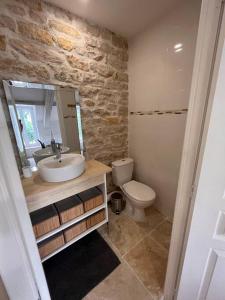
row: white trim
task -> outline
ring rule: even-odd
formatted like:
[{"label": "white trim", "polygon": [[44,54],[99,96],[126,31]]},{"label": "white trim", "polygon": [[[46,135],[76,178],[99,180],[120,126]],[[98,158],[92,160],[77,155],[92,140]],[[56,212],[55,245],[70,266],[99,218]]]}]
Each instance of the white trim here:
[{"label": "white trim", "polygon": [[50,232],[43,235],[36,240],[37,243],[39,243],[56,234],[77,223],[83,220],[89,216],[103,209],[107,210],[106,204],[105,203],[85,213],[80,216],[75,218],[70,221],[51,231]]},{"label": "white trim", "polygon": [[[13,216],[13,218],[7,218],[12,230],[6,234],[16,234],[21,247],[20,249],[23,254],[23,259],[26,266],[30,283],[33,288],[34,296],[38,289],[42,300],[50,300],[50,297],[45,277],[32,228],[31,223],[19,174],[7,126],[1,102],[0,103],[0,164],[1,170],[0,175],[1,195],[2,199],[6,198],[5,206],[3,208],[0,212],[0,217],[5,214]],[[8,294],[11,295],[16,292],[13,288],[13,280],[17,280],[19,282],[20,278],[4,278],[2,275]],[[28,300],[38,299],[35,296]],[[11,251],[18,251],[18,249],[11,249]],[[17,297],[17,298],[9,297],[12,299],[21,299]],[[5,189],[1,188],[5,185]],[[5,270],[1,269],[1,273]],[[7,252],[6,257],[7,259]]]},{"label": "white trim", "polygon": [[201,143],[208,102],[208,95],[214,56],[214,48],[216,41],[216,34],[220,16],[220,9],[222,0],[203,0],[202,3],[199,27],[193,73],[190,97],[189,111],[187,121],[183,151],[180,172],[176,202],[173,227],[171,241],[164,291],[164,299],[168,300],[176,298],[176,287],[179,281],[180,273],[182,267],[184,254],[189,226],[188,217],[190,220],[192,213],[190,210],[192,195],[194,191],[193,182],[196,175],[196,171],[197,163],[200,158],[200,143]]},{"label": "white trim", "polygon": [[42,263],[43,262],[47,260],[58,253],[65,249],[82,238],[93,231],[97,229],[109,221],[105,219],[103,221],[97,224],[84,232],[80,234],[70,241],[65,244],[61,247],[52,253],[42,259]]},{"label": "white trim", "polygon": [[[197,170],[197,175],[200,181],[196,185],[196,191],[192,203],[193,217],[190,221],[190,232],[188,240],[178,293],[178,299],[187,299],[191,298],[200,299],[220,299],[224,298],[223,292],[220,288],[223,284],[213,288],[213,283],[219,278],[216,274],[217,265],[216,258],[218,255],[224,258],[224,256],[219,250],[223,250],[223,253],[225,249],[222,237],[224,233],[223,214],[220,213],[225,209],[223,192],[224,190],[224,170],[223,166],[224,152],[224,114],[225,110],[224,93],[224,79],[225,65],[224,60],[225,44],[225,25],[224,2],[223,0],[221,14],[221,23],[216,54],[211,86],[209,92],[209,107],[204,128],[203,139],[201,150],[201,156],[203,157],[199,162]],[[219,277],[223,278],[224,272],[221,268]],[[221,267],[221,259],[217,262]],[[191,276],[194,272],[194,277]]]},{"label": "white trim", "polygon": [[[0,193],[1,197],[0,206],[0,219],[1,232],[0,243],[1,253],[0,264],[1,276],[3,280],[8,294],[11,299],[21,299],[22,297],[26,300],[28,296],[32,295],[33,299],[37,299],[38,293],[32,273],[24,245],[22,235],[19,229],[19,225],[12,204],[9,200],[10,200],[10,194],[5,179],[3,165],[0,157]],[[24,288],[24,281],[27,287],[25,291],[18,291],[19,287]],[[13,273],[13,268],[18,269],[19,267],[24,274],[20,274],[16,269]],[[12,249],[11,249],[12,245],[16,248]],[[17,253],[14,253],[15,249],[16,249]],[[14,284],[11,283],[16,280]]]}]

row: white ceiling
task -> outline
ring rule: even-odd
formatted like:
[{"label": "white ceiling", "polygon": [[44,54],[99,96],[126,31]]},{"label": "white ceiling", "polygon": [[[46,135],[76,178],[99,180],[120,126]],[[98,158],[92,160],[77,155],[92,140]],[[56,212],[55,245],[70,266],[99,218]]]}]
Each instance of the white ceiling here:
[{"label": "white ceiling", "polygon": [[144,29],[150,24],[165,14],[171,9],[173,9],[174,4],[182,0],[47,0],[55,5],[95,23],[105,27],[112,31],[120,34],[125,37],[130,38]]}]

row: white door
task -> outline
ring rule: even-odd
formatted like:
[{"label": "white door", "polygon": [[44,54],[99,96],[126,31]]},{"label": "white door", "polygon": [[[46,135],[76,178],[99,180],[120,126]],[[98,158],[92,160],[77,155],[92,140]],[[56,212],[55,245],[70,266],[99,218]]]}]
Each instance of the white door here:
[{"label": "white door", "polygon": [[50,298],[46,281],[36,243],[31,224],[20,179],[12,147],[6,122],[0,99],[0,276],[3,282],[10,300],[39,300],[37,299],[49,300]]},{"label": "white door", "polygon": [[206,138],[205,146],[203,151],[202,162],[199,168],[199,178],[196,192],[194,208],[182,272],[180,283],[178,288],[177,299],[182,300],[196,300],[200,299],[213,300],[225,300],[225,43],[225,23],[223,18],[218,49],[217,61],[219,66],[218,70],[214,76],[215,87],[210,96],[213,100]]}]

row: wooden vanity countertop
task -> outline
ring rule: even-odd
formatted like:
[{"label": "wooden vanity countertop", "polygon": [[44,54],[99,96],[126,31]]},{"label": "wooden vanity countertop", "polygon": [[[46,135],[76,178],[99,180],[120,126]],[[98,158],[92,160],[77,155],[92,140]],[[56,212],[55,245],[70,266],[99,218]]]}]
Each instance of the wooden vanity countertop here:
[{"label": "wooden vanity countertop", "polygon": [[68,181],[55,183],[51,183],[43,181],[40,176],[38,172],[34,172],[31,178],[22,179],[22,184],[24,191],[28,207],[29,212],[31,212],[56,202],[81,192],[90,188],[98,185],[104,183],[104,175],[111,172],[111,168],[102,163],[95,160],[90,160],[85,162],[86,166],[85,172],[79,177]]}]

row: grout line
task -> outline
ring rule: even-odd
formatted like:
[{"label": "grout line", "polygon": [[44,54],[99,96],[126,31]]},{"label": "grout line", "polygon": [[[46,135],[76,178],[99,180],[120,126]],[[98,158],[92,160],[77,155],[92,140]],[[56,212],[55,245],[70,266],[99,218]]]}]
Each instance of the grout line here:
[{"label": "grout line", "polygon": [[[125,256],[134,248],[140,243],[149,235],[160,226],[167,221],[165,217],[164,218],[161,222],[160,222],[153,228],[147,233],[124,254],[122,256],[120,253],[120,255],[122,262],[126,264],[144,288],[153,299],[154,299],[154,297],[148,289],[144,284],[141,279],[129,263],[126,261]],[[120,252],[116,246],[113,243],[110,238],[110,240],[112,245]],[[135,222],[130,216],[124,215],[128,217],[135,223]],[[151,238],[154,242],[156,241]],[[165,250],[164,247],[163,249]],[[163,291],[162,292],[163,294]]]},{"label": "grout line", "polygon": [[118,248],[114,244],[109,237],[107,240],[102,236],[107,243],[112,249],[113,250],[117,253],[115,254],[118,255],[121,262],[122,265],[122,263],[126,265],[130,271],[135,277],[137,280],[141,285],[147,293],[152,299],[153,300],[154,300],[154,297],[144,284],[135,271],[124,258],[121,254]]},{"label": "grout line", "polygon": [[[103,235],[102,237],[104,238],[104,239],[112,249],[112,251],[114,247],[116,254],[117,255],[118,255],[121,262],[122,263],[124,263],[128,267],[131,272],[142,286],[147,293],[151,296],[152,300],[154,300],[154,298],[150,291],[147,288],[139,277],[135,271],[124,258],[121,254],[118,248],[114,244],[108,236],[108,239],[106,240]],[[117,254],[118,252],[119,254],[119,255]]]},{"label": "grout line", "polygon": [[[140,243],[148,236],[149,236],[151,240],[155,242],[163,251],[167,251],[168,253],[168,249],[166,248],[157,241],[152,238],[151,236],[152,232],[156,230],[164,223],[168,221],[167,217],[163,216],[163,220],[160,222],[148,232],[137,242],[125,253],[123,254],[121,254],[119,250],[109,237],[108,233],[106,233],[106,236],[107,240],[105,239],[103,235],[102,236],[112,249],[114,248],[116,250],[114,250],[118,256],[122,264],[123,263],[127,265],[127,266],[145,290],[150,296],[153,300],[156,299],[144,284],[141,279],[129,263],[125,260],[125,256],[129,254],[128,253]],[[134,220],[128,215],[123,212],[120,214],[122,214],[133,222],[138,226]],[[163,289],[161,292],[162,292],[163,295]],[[112,223],[114,222],[112,221],[111,221]]]},{"label": "grout line", "polygon": [[[144,284],[141,279],[136,272],[129,263],[125,259],[125,255],[123,255],[122,258],[123,262],[126,263],[126,264],[132,272],[142,285],[143,287],[144,285],[145,290],[147,290],[150,295],[153,299],[155,299],[154,297]],[[161,222],[155,227],[155,229],[151,230],[148,234],[150,239],[156,243],[163,251],[167,251],[168,253],[168,249],[163,246],[158,242],[153,239],[150,235],[152,232],[153,231],[157,228],[162,224],[167,221],[165,220]],[[164,293],[164,288],[160,291],[162,292],[162,297]],[[131,250],[133,247],[125,254],[127,255]],[[137,247],[138,242],[137,244],[135,244]],[[145,238],[147,236],[146,234]],[[143,240],[142,238],[141,242]]]},{"label": "grout line", "polygon": [[[145,238],[155,230],[161,225],[165,222],[166,222],[167,218],[161,214],[163,216],[163,220],[154,227],[136,242],[128,251],[123,254],[120,253],[119,249],[116,248],[119,252],[122,258],[123,257],[124,257],[135,247]],[[125,212],[123,210],[121,214],[126,217],[130,220],[136,225],[138,226],[138,224],[134,221],[132,217],[127,214],[123,213]],[[109,221],[110,223],[110,220]]]},{"label": "grout line", "polygon": [[169,253],[169,249],[168,249],[161,244],[153,238],[151,237],[153,236],[149,236],[149,238],[153,241],[163,250]]},{"label": "grout line", "polygon": [[[152,237],[151,235],[152,231],[149,233],[149,236],[151,239],[152,240],[159,246],[161,247],[159,248],[163,248],[162,249],[167,251],[168,253],[169,251],[169,249],[168,249],[159,242]],[[168,222],[167,218],[166,221],[165,219],[163,223],[162,221],[159,225],[161,225],[166,222]],[[171,237],[170,235],[170,239],[171,241]],[[158,225],[157,228],[159,227]]]},{"label": "grout line", "polygon": [[121,256],[123,257],[125,256],[134,248],[141,242],[150,234],[155,230],[162,224],[166,221],[164,220],[159,223],[153,228],[148,232],[145,234],[144,235],[141,239],[140,237],[140,240],[137,241],[126,253]]},{"label": "grout line", "polygon": [[106,237],[102,236],[104,240],[108,243],[109,246],[115,249],[116,254],[116,256],[117,254],[122,261],[122,256],[119,250],[114,244],[111,240],[110,238],[106,239],[104,238]]},{"label": "grout line", "polygon": [[108,235],[108,233],[106,233],[107,237],[105,239],[104,235],[102,235],[99,231],[99,233],[102,237],[109,245],[111,247],[115,249],[116,254],[117,256],[117,252],[120,259],[122,259],[122,256],[119,250],[116,246],[117,245],[113,245],[115,244],[113,243]]},{"label": "grout line", "polygon": [[151,296],[152,300],[154,299],[154,296],[152,294],[144,284],[141,279],[140,279],[138,275],[135,271],[130,265],[123,257],[122,259],[124,264],[126,264],[129,269],[134,276],[135,276],[138,281],[142,286],[147,293]]},{"label": "grout line", "polygon": [[172,221],[169,217],[165,217],[168,222],[172,224],[173,224],[173,219]]}]

